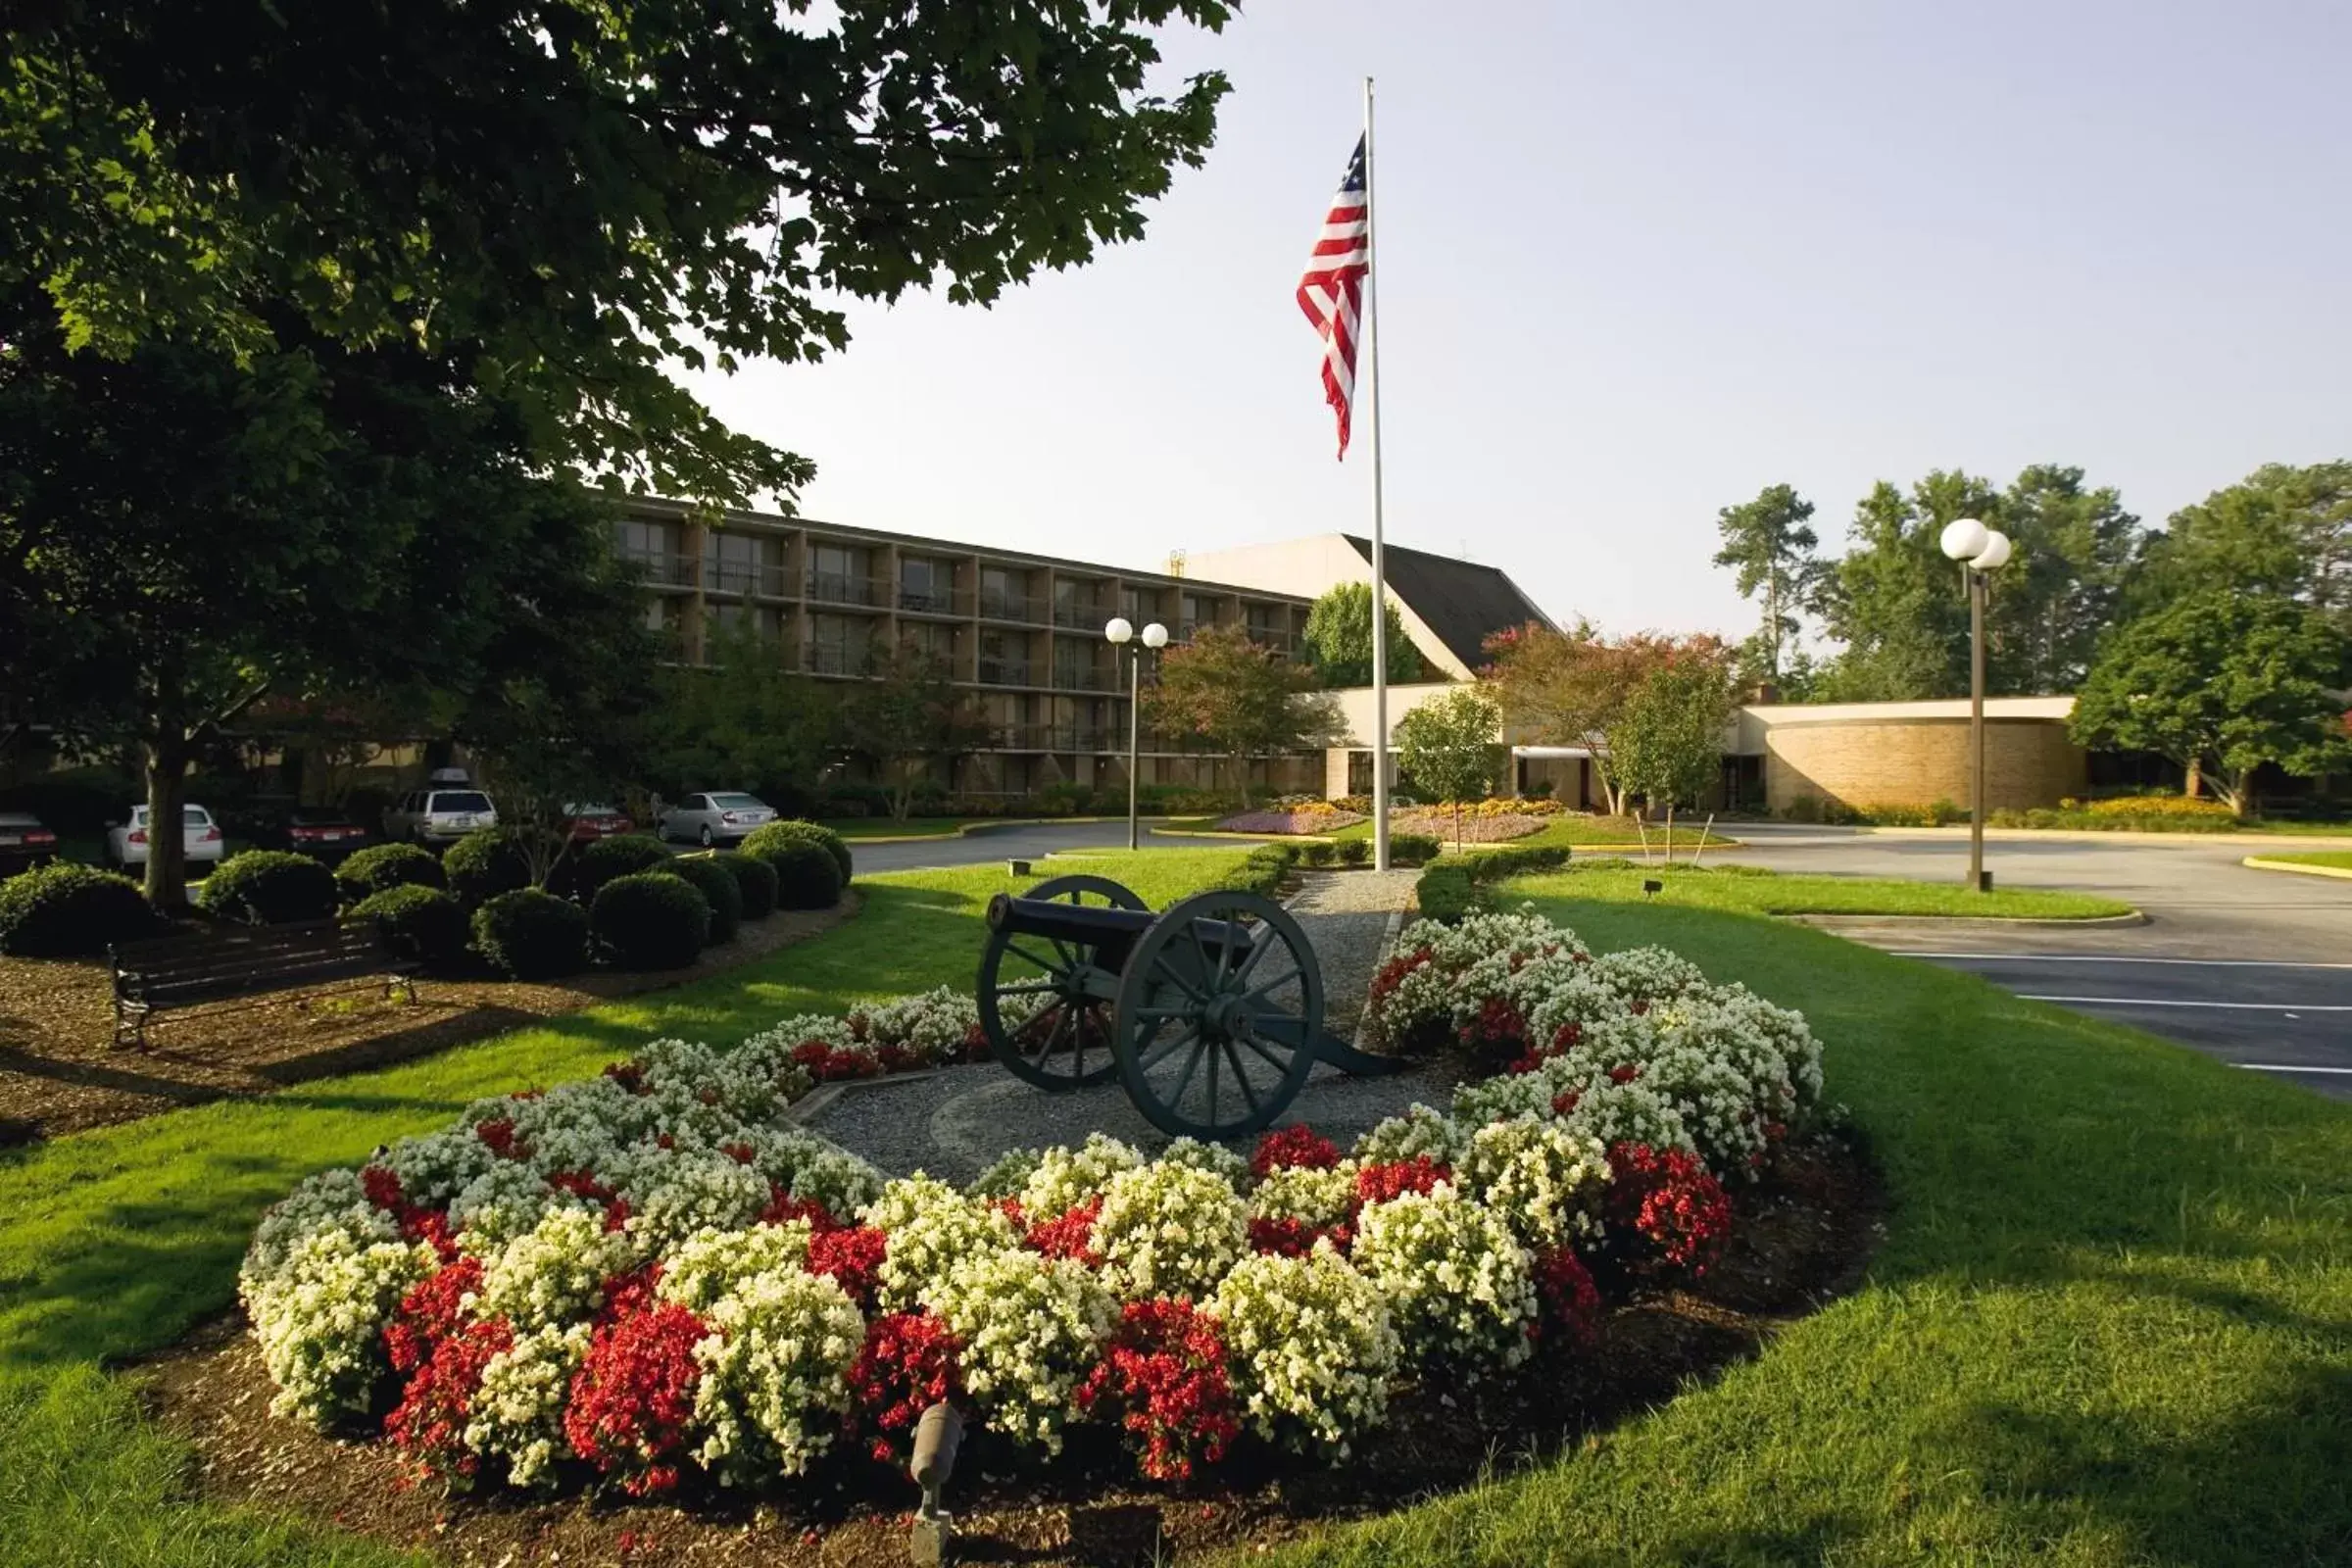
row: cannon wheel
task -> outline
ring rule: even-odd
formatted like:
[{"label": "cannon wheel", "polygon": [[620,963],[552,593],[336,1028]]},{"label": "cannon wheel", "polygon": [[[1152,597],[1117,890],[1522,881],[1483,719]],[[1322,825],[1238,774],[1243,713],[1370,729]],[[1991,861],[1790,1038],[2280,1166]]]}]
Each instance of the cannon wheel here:
[{"label": "cannon wheel", "polygon": [[[976,990],[977,1009],[995,1058],[1021,1079],[1053,1093],[1104,1082],[1118,1069],[1109,1048],[1114,1010],[1104,995],[1085,992],[1081,980],[1094,966],[1092,950],[1063,941],[992,930],[981,963]],[[1135,910],[1149,909],[1135,893],[1110,879],[1075,873],[1049,879],[1030,888],[1024,898]]]},{"label": "cannon wheel", "polygon": [[[1249,1135],[1267,1127],[1295,1099],[1316,1061],[1325,1004],[1322,978],[1312,948],[1295,918],[1273,901],[1247,891],[1211,891],[1173,905],[1140,939],[1126,965],[1118,1002],[1114,1050],[1131,1100],[1155,1126],[1173,1135],[1222,1141]],[[1244,927],[1250,940],[1245,953],[1215,939],[1216,921]]]}]

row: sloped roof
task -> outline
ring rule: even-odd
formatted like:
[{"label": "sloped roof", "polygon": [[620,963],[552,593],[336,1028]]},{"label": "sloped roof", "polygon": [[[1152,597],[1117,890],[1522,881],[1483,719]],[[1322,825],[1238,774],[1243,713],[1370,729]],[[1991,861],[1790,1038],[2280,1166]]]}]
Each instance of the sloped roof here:
[{"label": "sloped roof", "polygon": [[[1383,550],[1388,586],[1439,638],[1463,664],[1475,670],[1485,661],[1484,642],[1493,633],[1534,621],[1550,626],[1550,618],[1500,569],[1389,544]],[[1368,564],[1372,549],[1367,538],[1350,534],[1343,535]]]}]

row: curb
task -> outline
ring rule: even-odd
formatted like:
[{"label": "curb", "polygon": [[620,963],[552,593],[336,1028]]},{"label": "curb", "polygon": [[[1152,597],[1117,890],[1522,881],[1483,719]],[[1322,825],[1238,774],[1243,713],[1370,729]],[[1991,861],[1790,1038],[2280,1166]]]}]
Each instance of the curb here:
[{"label": "curb", "polygon": [[[916,833],[888,835],[843,836],[844,843],[854,852],[857,846],[947,842],[998,829],[1074,823],[1082,824],[1125,821],[1125,816],[1079,815],[1070,816],[1016,818],[990,818],[962,823],[952,832],[930,834]],[[1163,820],[1167,819],[1145,817],[1143,821]]]},{"label": "curb", "polygon": [[[2352,849],[2352,835],[2223,832],[2001,828],[1986,827],[1986,842],[2040,842],[2202,844],[2221,848],[2266,846],[2273,848]],[[1966,837],[1966,825],[1939,828],[1924,827],[1854,825],[1838,829],[1861,836],[1960,840]],[[1768,824],[1764,826],[1838,826],[1834,824]]]},{"label": "curb", "polygon": [[2352,868],[2309,864],[2260,857],[2245,857],[2240,863],[2245,866],[2262,870],[2270,870],[2331,878],[2352,880]]},{"label": "curb", "polygon": [[1994,929],[2036,927],[2072,929],[2117,929],[2143,926],[2152,922],[2146,912],[2135,909],[2121,915],[2081,917],[1892,914],[1881,915],[1825,913],[1781,915],[1776,918],[1828,931],[1885,925],[1891,923],[1911,923],[1941,930],[1980,926]]}]

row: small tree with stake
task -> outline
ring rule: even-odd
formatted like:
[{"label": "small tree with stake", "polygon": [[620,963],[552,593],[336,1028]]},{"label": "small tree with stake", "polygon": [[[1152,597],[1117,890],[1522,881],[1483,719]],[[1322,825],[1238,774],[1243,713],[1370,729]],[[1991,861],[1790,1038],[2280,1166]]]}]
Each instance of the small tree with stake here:
[{"label": "small tree with stake", "polygon": [[1719,777],[1723,726],[1730,710],[1727,669],[1721,658],[1682,657],[1652,671],[1642,680],[1608,738],[1623,787],[1665,808],[1668,857],[1672,855],[1674,814],[1678,805],[1700,802]]},{"label": "small tree with stake", "polygon": [[1457,848],[1462,845],[1462,803],[1483,798],[1494,778],[1500,710],[1494,699],[1476,686],[1460,686],[1413,709],[1397,724],[1396,734],[1400,765],[1413,781],[1452,807]]},{"label": "small tree with stake", "polygon": [[1200,738],[1233,760],[1244,806],[1249,805],[1249,759],[1298,753],[1332,744],[1344,730],[1335,700],[1321,690],[1314,671],[1251,641],[1241,626],[1202,627],[1190,645],[1170,648],[1162,660],[1158,684],[1145,691],[1146,717],[1156,728]]}]

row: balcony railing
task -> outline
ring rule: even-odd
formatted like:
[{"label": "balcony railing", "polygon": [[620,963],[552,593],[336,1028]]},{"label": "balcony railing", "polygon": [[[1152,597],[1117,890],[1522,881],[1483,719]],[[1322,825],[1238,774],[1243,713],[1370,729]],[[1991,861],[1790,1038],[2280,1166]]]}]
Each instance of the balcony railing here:
[{"label": "balcony railing", "polygon": [[1057,665],[1054,671],[1054,687],[1064,691],[1110,692],[1119,690],[1122,684],[1120,675],[1115,669],[1091,666]]},{"label": "balcony railing", "polygon": [[1012,621],[1028,624],[1046,624],[1050,618],[1046,602],[1033,596],[990,591],[983,589],[979,596],[979,613],[983,618]]},{"label": "balcony railing", "polygon": [[985,685],[1015,686],[1035,685],[1033,664],[1026,661],[982,658],[978,662],[978,682]]},{"label": "balcony railing", "polygon": [[876,607],[885,603],[882,586],[868,578],[819,571],[808,574],[808,596],[810,601],[834,604]]},{"label": "balcony railing", "polygon": [[1102,605],[1089,601],[1074,602],[1057,602],[1053,606],[1052,616],[1054,624],[1059,627],[1100,632],[1111,617],[1111,613]]},{"label": "balcony railing", "polygon": [[747,594],[777,598],[789,597],[791,590],[789,570],[780,564],[725,561],[706,558],[702,564],[702,580],[706,591],[733,595]]},{"label": "balcony railing", "polygon": [[806,666],[809,673],[839,675],[858,675],[864,673],[868,662],[868,652],[865,648],[814,642],[808,646]]},{"label": "balcony railing", "polygon": [[957,594],[951,590],[917,588],[902,584],[897,591],[896,602],[900,610],[912,612],[947,615],[956,615],[969,613],[970,596]]},{"label": "balcony railing", "polygon": [[693,557],[669,553],[625,549],[618,551],[621,560],[640,570],[649,584],[668,586],[691,586],[695,580],[696,563]]}]

